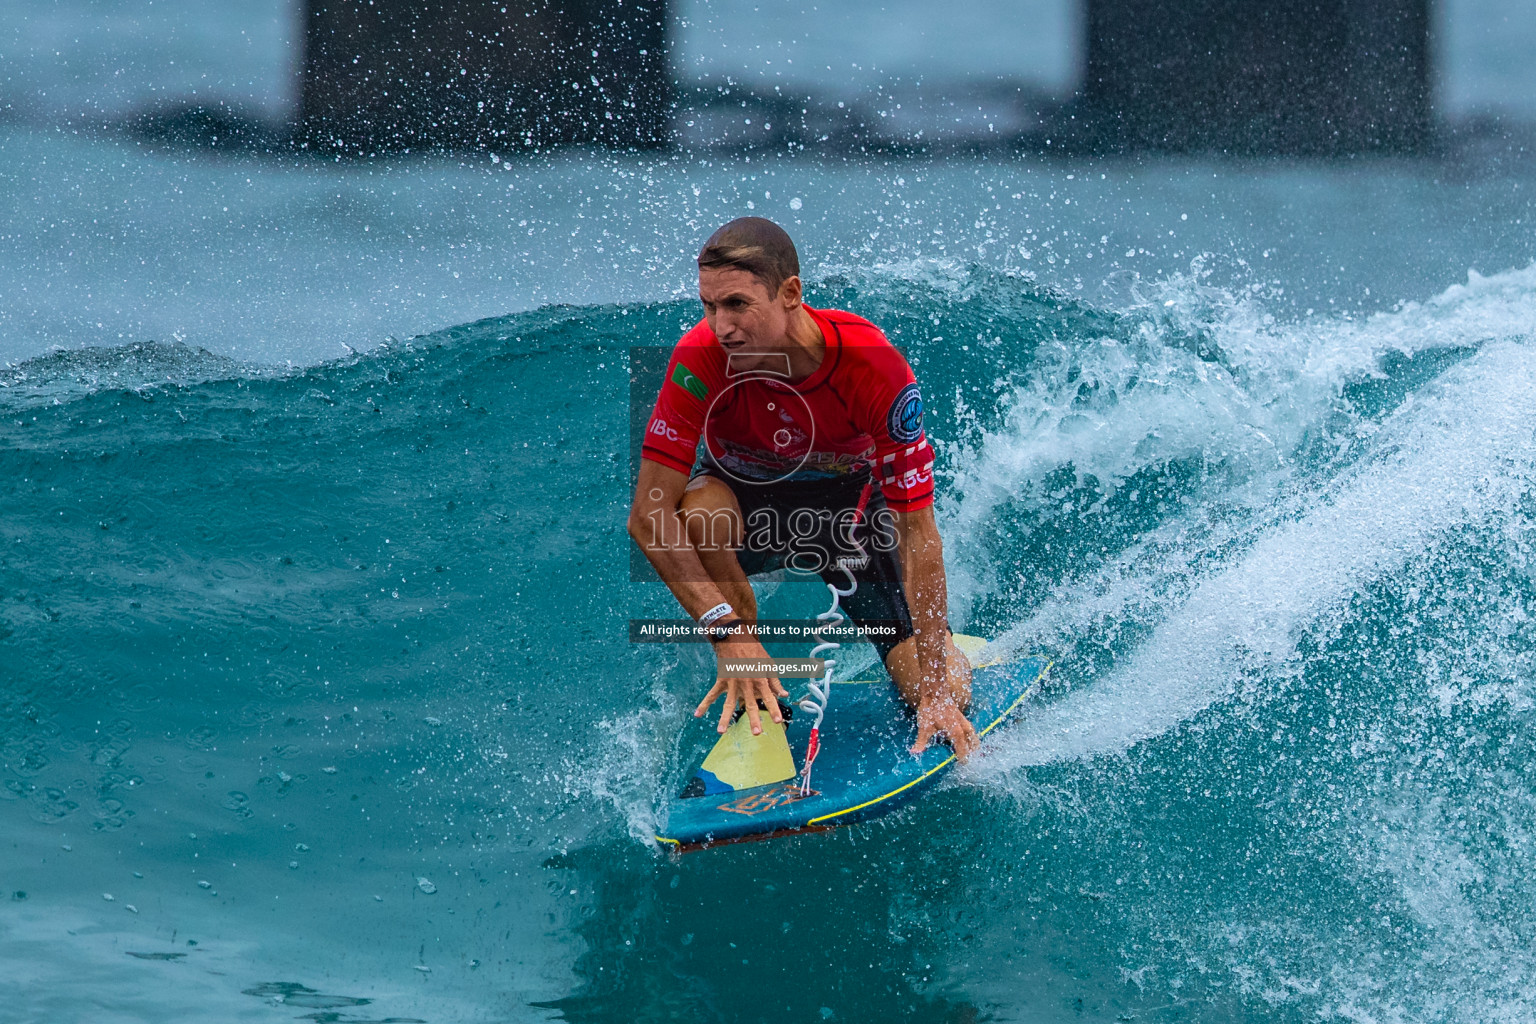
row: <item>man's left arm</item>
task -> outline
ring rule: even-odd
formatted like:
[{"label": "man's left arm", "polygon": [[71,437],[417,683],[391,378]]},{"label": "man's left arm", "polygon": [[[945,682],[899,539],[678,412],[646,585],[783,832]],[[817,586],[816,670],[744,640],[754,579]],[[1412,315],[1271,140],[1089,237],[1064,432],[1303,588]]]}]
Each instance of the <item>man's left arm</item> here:
[{"label": "man's left arm", "polygon": [[960,703],[969,693],[968,665],[953,647],[947,622],[947,583],[944,569],[942,544],[931,506],[905,513],[895,513],[905,591],[913,624],[919,680],[918,719],[919,732],[913,752],[923,751],[936,734],[943,734],[963,760],[980,742]]}]

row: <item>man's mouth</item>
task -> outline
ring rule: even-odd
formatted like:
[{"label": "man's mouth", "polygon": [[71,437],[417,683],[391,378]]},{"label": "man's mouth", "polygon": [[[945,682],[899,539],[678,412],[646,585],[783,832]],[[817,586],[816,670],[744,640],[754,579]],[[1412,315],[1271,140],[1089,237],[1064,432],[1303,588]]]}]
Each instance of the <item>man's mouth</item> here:
[{"label": "man's mouth", "polygon": [[744,340],[725,341],[723,339],[720,343],[722,347],[729,351],[733,351],[740,348],[745,344]]}]

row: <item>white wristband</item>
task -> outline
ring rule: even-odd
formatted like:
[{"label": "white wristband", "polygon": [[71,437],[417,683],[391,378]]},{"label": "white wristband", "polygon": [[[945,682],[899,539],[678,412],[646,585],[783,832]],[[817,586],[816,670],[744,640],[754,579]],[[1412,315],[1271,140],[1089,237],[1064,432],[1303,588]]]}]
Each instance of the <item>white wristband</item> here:
[{"label": "white wristband", "polygon": [[716,622],[733,612],[732,606],[725,602],[721,602],[704,613],[698,620],[699,624],[706,629]]}]

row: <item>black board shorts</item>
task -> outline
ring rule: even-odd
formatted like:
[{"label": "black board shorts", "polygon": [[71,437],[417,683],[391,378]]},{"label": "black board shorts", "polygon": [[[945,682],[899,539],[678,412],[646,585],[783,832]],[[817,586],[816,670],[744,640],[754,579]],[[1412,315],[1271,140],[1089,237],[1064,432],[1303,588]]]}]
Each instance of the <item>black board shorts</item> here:
[{"label": "black board shorts", "polygon": [[879,488],[868,476],[849,481],[837,480],[792,481],[758,484],[739,479],[716,466],[703,462],[695,466],[690,479],[708,476],[730,487],[742,514],[744,547],[736,552],[739,564],[748,577],[783,569],[818,575],[829,584],[848,589],[847,567],[858,587],[852,595],[841,598],[840,606],[853,623],[870,631],[865,635],[885,660],[893,648],[914,634],[893,532],[886,525],[891,517]]}]

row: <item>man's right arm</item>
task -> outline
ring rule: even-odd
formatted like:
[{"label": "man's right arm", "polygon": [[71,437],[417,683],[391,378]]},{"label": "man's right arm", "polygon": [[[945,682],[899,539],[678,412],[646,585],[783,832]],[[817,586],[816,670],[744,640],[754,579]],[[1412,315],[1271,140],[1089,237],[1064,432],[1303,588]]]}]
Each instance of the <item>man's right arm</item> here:
[{"label": "man's right arm", "polygon": [[[688,536],[678,508],[687,485],[688,475],[650,459],[642,459],[628,524],[629,533],[689,616],[696,619],[725,600],[722,590],[709,578]],[[775,676],[724,678],[718,678],[694,713],[700,718],[717,697],[726,697],[717,729],[724,734],[737,707],[744,705],[753,734],[760,734],[759,699],[774,721],[782,721],[776,698],[788,694]],[[739,633],[714,645],[718,659],[767,659],[767,654],[759,641],[749,634]]]},{"label": "man's right arm", "polygon": [[628,521],[628,532],[690,617],[697,618],[724,600],[723,594],[709,577],[689,539],[678,509],[688,481],[686,474],[649,459],[641,459],[637,487]]}]

